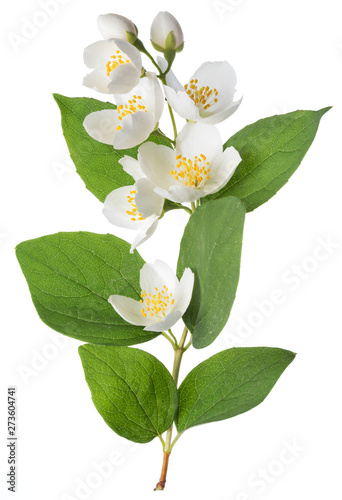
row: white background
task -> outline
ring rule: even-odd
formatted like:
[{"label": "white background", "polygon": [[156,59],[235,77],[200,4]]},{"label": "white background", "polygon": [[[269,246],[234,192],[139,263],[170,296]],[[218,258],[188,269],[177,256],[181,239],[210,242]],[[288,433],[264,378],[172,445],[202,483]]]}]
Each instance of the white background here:
[{"label": "white background", "polygon": [[[95,21],[99,14],[115,11],[133,19],[147,44],[150,24],[157,11],[170,10],[183,25],[187,46],[174,67],[183,83],[203,61],[228,59],[235,67],[244,101],[237,113],[220,127],[223,139],[260,118],[299,109],[317,109],[331,105],[335,107],[324,117],[314,144],[290,182],[268,203],[247,216],[239,290],[228,326],[209,349],[187,353],[181,373],[182,377],[202,359],[231,346],[278,346],[299,353],[264,403],[254,410],[230,420],[191,429],[178,442],[171,457],[168,482],[162,498],[189,498],[224,500],[334,498],[340,490],[341,450],[341,274],[342,260],[341,197],[341,120],[342,56],[341,7],[338,0],[221,0],[127,2],[64,0],[55,13],[42,19],[40,1],[2,2],[2,89],[1,122],[2,132],[0,248],[1,284],[1,327],[2,333],[0,411],[0,498],[14,498],[6,489],[6,386],[17,385],[18,409],[18,500],[38,500],[156,498],[153,488],[159,477],[162,455],[159,441],[135,446],[114,434],[95,411],[77,353],[78,342],[54,333],[39,320],[14,254],[15,245],[24,240],[60,231],[86,230],[101,233],[111,232],[132,240],[131,232],[120,232],[103,219],[100,202],[86,189],[71,165],[61,131],[59,111],[50,94],[56,92],[71,96],[105,97],[81,86],[85,69],[82,59],[83,48],[99,38]],[[183,227],[188,217],[177,212],[166,215],[153,239],[140,249],[146,261],[162,258],[175,266]],[[173,352],[164,338],[139,346],[159,356],[170,368]],[[8,37],[21,36],[28,19],[43,24],[30,38],[15,47]],[[282,303],[269,308],[268,315],[254,314],[277,288],[282,295]],[[111,458],[114,464],[105,479],[96,474],[97,465]],[[93,485],[83,493],[77,489],[82,482]],[[295,440],[298,451],[289,451]],[[334,242],[329,252],[323,246]]]}]

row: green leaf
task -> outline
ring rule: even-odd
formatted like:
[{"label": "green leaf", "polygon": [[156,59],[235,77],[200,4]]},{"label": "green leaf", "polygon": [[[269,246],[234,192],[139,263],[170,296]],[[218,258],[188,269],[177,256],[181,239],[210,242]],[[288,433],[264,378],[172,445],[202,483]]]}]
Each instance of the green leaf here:
[{"label": "green leaf", "polygon": [[247,211],[251,211],[263,204],[276,194],[279,189],[286,183],[299,166],[315,137],[321,118],[330,108],[329,107],[318,111],[297,111],[282,115],[278,115],[260,120],[246,127],[237,133],[224,145],[224,149],[232,145],[240,154],[242,160],[228,184],[218,192],[208,197],[202,201],[230,196],[234,196],[240,199],[245,203]]},{"label": "green leaf", "polygon": [[185,229],[181,244],[177,271],[178,277],[181,277],[185,268],[189,267],[195,273],[195,283],[191,303],[183,318],[186,325],[193,335],[193,347],[198,348],[204,348],[211,344],[223,329],[228,319],[234,301],[239,278],[240,265],[245,209],[241,201],[232,197],[209,202],[195,210]]},{"label": "green leaf", "polygon": [[16,252],[20,265],[28,283],[33,302],[42,321],[55,330],[68,336],[91,343],[124,346],[141,343],[155,338],[158,334],[146,331],[142,327],[131,325],[122,319],[108,302],[109,296],[113,294],[122,295],[140,300],[140,270],[144,263],[138,252],[129,253],[130,248],[129,244],[112,235],[101,235],[83,232],[76,233],[60,233],[20,243],[17,247]]},{"label": "green leaf", "polygon": [[193,369],[184,380],[179,389],[179,410],[176,422],[177,430],[181,432],[191,427],[206,423],[227,419],[247,411],[260,404],[267,396],[283,372],[295,357],[295,353],[278,348],[260,347],[251,348],[235,348],[222,351],[203,362]]},{"label": "green leaf", "polygon": [[178,402],[177,388],[171,375],[162,363],[152,355],[138,349],[128,348],[103,347],[90,345],[82,345],[79,350],[87,382],[90,389],[95,407],[108,425],[118,434],[132,441],[140,443],[147,443],[168,429],[172,425],[177,408]]},{"label": "green leaf", "polygon": [[[132,177],[126,173],[118,162],[123,156],[128,155],[134,158],[137,158],[138,147],[127,150],[115,150],[112,146],[98,142],[89,136],[83,126],[83,122],[86,116],[92,112],[108,109],[116,109],[116,106],[108,102],[104,102],[89,98],[70,98],[58,94],[53,95],[60,109],[62,118],[62,129],[69,149],[70,155],[76,167],[77,172],[85,183],[87,189],[93,193],[103,203],[108,194],[115,189],[128,185],[134,184]],[[148,140],[160,144],[170,146],[170,142],[158,136],[151,135]]]}]

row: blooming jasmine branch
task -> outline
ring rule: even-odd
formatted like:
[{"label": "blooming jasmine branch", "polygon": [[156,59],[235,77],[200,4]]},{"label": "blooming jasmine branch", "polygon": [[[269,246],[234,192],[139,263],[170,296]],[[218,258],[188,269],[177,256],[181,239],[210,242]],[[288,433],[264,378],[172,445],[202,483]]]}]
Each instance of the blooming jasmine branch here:
[{"label": "blooming jasmine branch", "polygon": [[[245,213],[261,205],[278,191],[297,167],[315,136],[319,121],[329,108],[317,112],[301,111],[258,121],[234,135],[228,142],[223,142],[216,125],[231,116],[239,107],[242,99],[236,97],[236,73],[227,61],[204,62],[183,86],[171,69],[176,56],[184,47],[184,35],[178,20],[168,12],[159,12],[152,23],[150,37],[153,47],[163,55],[154,58],[138,37],[138,28],[129,18],[116,14],[99,15],[98,26],[102,39],[91,44],[84,50],[84,62],[90,70],[84,79],[84,85],[103,94],[112,95],[113,103],[54,95],[62,112],[62,126],[71,154],[76,146],[78,154],[73,157],[78,172],[90,191],[103,201],[103,214],[112,225],[136,231],[131,245],[115,236],[81,232],[57,234],[22,243],[16,249],[19,262],[27,280],[34,302],[43,321],[65,335],[89,342],[78,349],[96,409],[115,433],[137,443],[148,443],[158,436],[163,448],[163,463],[160,479],[154,490],[163,490],[166,483],[170,454],[183,432],[193,426],[230,418],[251,409],[263,401],[281,373],[294,360],[295,354],[278,348],[246,348],[228,349],[209,358],[193,369],[178,386],[181,363],[185,352],[192,346],[199,348],[208,347],[221,332],[228,319],[238,284]],[[166,212],[183,208],[191,217],[183,235],[178,261],[183,272],[181,277],[166,262],[145,263],[135,249],[153,235]],[[174,352],[172,375],[160,360],[149,353],[131,346],[152,340],[160,334],[170,343]],[[166,100],[175,138],[168,138],[159,128]],[[289,148],[283,149],[280,163],[273,147],[275,139],[279,147],[296,139],[300,156],[294,159]],[[179,341],[170,329],[185,316],[191,319],[191,331],[185,326]],[[71,319],[62,328],[57,320],[51,322],[49,311],[53,297],[55,314]],[[178,134],[174,112],[187,121]],[[144,67],[141,54],[145,54],[155,68]],[[299,117],[303,126],[299,132],[292,126]],[[203,197],[207,201],[191,220]],[[106,306],[100,298],[109,297],[108,301],[114,310]],[[70,316],[70,310],[80,311],[77,315]],[[243,153],[243,160],[233,144]],[[173,425],[178,433],[173,438]],[[77,261],[79,266],[67,266]]]}]

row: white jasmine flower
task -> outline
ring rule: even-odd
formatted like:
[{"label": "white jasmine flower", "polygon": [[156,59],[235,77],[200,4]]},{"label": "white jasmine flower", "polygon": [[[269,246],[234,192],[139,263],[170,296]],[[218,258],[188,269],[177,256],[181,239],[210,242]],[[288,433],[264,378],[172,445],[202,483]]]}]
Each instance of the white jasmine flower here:
[{"label": "white jasmine flower", "polygon": [[127,18],[123,16],[116,14],[107,14],[98,16],[97,22],[99,30],[104,39],[116,39],[128,41],[133,44],[138,35],[138,30],[134,23]]},{"label": "white jasmine flower", "polygon": [[145,178],[140,170],[138,162],[132,158],[128,157],[124,157],[121,162],[125,169],[137,182],[133,185],[116,189],[107,196],[104,203],[103,213],[109,222],[117,226],[137,231],[137,235],[131,247],[131,253],[140,245],[153,235],[157,228],[159,218],[162,214],[164,202],[164,198],[154,192],[155,186],[146,178]]},{"label": "white jasmine flower", "polygon": [[[234,100],[235,90],[237,81],[235,72],[233,68],[227,61],[221,62],[207,62],[201,65],[184,88],[171,71],[167,76],[167,84],[164,88],[165,95],[169,104],[179,115],[188,120],[195,122],[200,122],[213,125],[223,121],[234,113],[241,103],[242,99]],[[162,65],[162,69],[166,70],[166,61],[161,60],[157,61]]]},{"label": "white jasmine flower", "polygon": [[139,84],[129,93],[122,95],[116,95],[115,99],[117,106],[117,110],[104,110],[91,113],[85,119],[83,124],[89,135],[100,142],[113,145],[115,149],[128,149],[136,146],[147,140],[150,135],[157,126],[163,111],[164,103],[164,98],[162,90],[156,75],[149,71],[144,78],[140,79]]},{"label": "white jasmine flower", "polygon": [[161,196],[177,203],[192,202],[220,190],[230,179],[241,160],[239,153],[231,146],[224,151],[220,134],[215,126],[209,125],[188,123],[178,136],[176,143],[176,151],[164,146],[148,142],[139,147],[138,160],[143,173],[156,186],[155,191]]},{"label": "white jasmine flower", "polygon": [[150,34],[151,41],[155,49],[162,52],[166,50],[173,50],[177,52],[181,51],[184,45],[184,38],[181,26],[175,17],[171,13],[164,11],[166,12],[159,12],[153,21]]},{"label": "white jasmine flower", "polygon": [[129,92],[138,85],[141,76],[142,66],[141,53],[132,45],[127,41],[116,39],[98,41],[88,46],[84,51],[84,61],[87,67],[94,70],[84,78],[83,84],[88,87],[103,93],[110,94],[124,94]]},{"label": "white jasmine flower", "polygon": [[131,298],[117,295],[112,295],[108,299],[118,314],[131,324],[145,326],[144,330],[158,332],[166,331],[172,327],[183,315],[187,309],[191,299],[194,282],[194,275],[190,269],[186,268],[180,281],[177,278],[175,274],[169,266],[161,260],[157,260],[154,264],[145,264],[141,270],[140,275],[141,297],[140,302]]}]

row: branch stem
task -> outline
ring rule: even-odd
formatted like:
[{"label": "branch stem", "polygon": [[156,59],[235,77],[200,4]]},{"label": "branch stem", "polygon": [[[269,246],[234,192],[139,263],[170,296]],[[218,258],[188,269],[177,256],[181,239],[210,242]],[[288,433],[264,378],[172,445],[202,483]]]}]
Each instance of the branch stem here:
[{"label": "branch stem", "polygon": [[[168,430],[166,436],[164,448],[164,453],[162,471],[160,479],[156,486],[155,490],[162,490],[165,488],[168,465],[169,461],[169,457],[172,449],[174,445],[181,435],[179,433],[173,442],[172,441],[173,424]],[[174,361],[172,375],[177,387],[179,377],[180,367],[182,358],[185,351],[185,344],[188,332],[188,329],[185,327],[183,331],[181,339],[179,343],[175,349],[174,357]]]},{"label": "branch stem", "polygon": [[166,482],[166,478],[167,474],[168,466],[169,461],[170,453],[164,451],[163,463],[162,468],[160,479],[155,488],[154,491],[163,490],[164,490]]}]

